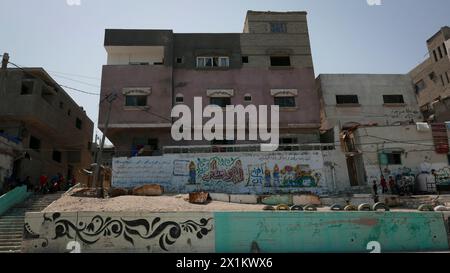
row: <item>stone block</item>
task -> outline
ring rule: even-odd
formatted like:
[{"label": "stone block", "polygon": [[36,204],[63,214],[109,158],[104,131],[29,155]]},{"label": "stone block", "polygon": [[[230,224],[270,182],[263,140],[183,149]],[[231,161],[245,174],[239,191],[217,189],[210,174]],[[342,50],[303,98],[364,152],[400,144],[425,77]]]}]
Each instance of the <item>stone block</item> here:
[{"label": "stone block", "polygon": [[149,185],[145,185],[137,187],[136,187],[132,190],[132,194],[134,195],[141,196],[158,196],[163,194],[164,190],[162,186],[157,184],[147,184]]}]

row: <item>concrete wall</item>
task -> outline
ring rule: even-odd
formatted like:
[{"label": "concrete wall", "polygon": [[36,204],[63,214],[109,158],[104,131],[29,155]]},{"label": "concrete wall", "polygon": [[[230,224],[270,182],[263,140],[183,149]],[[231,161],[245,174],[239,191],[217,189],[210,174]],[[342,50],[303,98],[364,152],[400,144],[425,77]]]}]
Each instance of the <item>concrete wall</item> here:
[{"label": "concrete wall", "polygon": [[[116,52],[133,52],[139,48],[164,46],[164,66],[105,65],[103,69],[101,93],[103,97],[111,93],[119,94],[118,98],[113,104],[113,110],[108,138],[118,147],[130,147],[128,141],[121,136],[128,135],[133,138],[133,134],[148,134],[149,138],[158,138],[160,143],[175,145],[202,145],[211,143],[204,141],[189,141],[170,143],[171,136],[160,129],[171,127],[170,112],[177,95],[183,96],[185,105],[192,106],[194,95],[203,97],[204,106],[209,105],[209,98],[206,94],[207,89],[231,89],[235,92],[231,99],[233,105],[241,104],[270,105],[274,104],[274,97],[271,93],[271,89],[296,89],[296,107],[281,110],[280,119],[282,134],[297,138],[299,143],[319,142],[319,100],[314,88],[314,73],[306,17],[306,13],[302,12],[273,13],[269,12],[248,12],[245,24],[252,30],[241,33],[197,33],[175,34],[167,30],[114,30],[109,29],[105,31],[105,47],[112,60],[116,58]],[[124,97],[121,89],[130,87],[146,87],[152,90],[147,99],[148,107],[124,107]],[[196,60],[197,56],[229,56],[229,67],[196,68]],[[274,21],[285,22],[287,26],[287,33],[270,33],[258,30]],[[290,56],[291,65],[286,67],[270,67],[270,55]],[[103,128],[107,111],[107,103],[102,103],[99,110],[99,129]],[[252,101],[243,103],[246,93],[252,95]],[[243,63],[242,56],[248,57],[248,63]],[[236,144],[248,143],[240,141]],[[181,63],[176,62],[181,58]]]},{"label": "concrete wall", "polygon": [[101,212],[97,213],[81,212],[71,212],[55,213],[26,213],[22,251],[27,252],[159,252],[245,253],[258,252],[264,253],[332,252],[354,252],[367,253],[375,250],[379,252],[422,251],[445,251],[449,248],[443,213],[359,212],[216,212],[212,213],[190,212],[157,213],[143,212]]},{"label": "concrete wall", "polygon": [[[347,123],[377,123],[380,125],[386,125],[413,120],[418,121],[422,120],[414,93],[412,82],[408,75],[388,75],[366,74],[321,74],[317,79],[317,88],[318,92],[321,97],[322,111],[321,115],[322,119],[322,129],[330,129],[337,125],[340,127]],[[358,95],[359,104],[337,104],[336,95]],[[404,104],[385,104],[383,100],[383,95],[403,95]]]},{"label": "concrete wall", "polygon": [[2,192],[3,186],[6,179],[10,177],[13,171],[13,166],[15,157],[18,156],[18,152],[22,150],[22,143],[20,142],[17,143],[9,140],[5,137],[0,135],[0,195]]},{"label": "concrete wall", "polygon": [[[356,146],[362,151],[365,169],[368,181],[377,180],[378,182],[382,173],[386,178],[390,176],[394,177],[398,174],[409,173],[414,176],[416,176],[422,173],[430,175],[432,170],[440,171],[448,166],[447,154],[436,154],[432,138],[431,131],[419,132],[414,124],[407,126],[389,126],[369,127],[359,128],[355,133],[358,145]],[[391,151],[394,150],[402,151],[401,157],[402,165],[381,165],[378,154],[383,151]]]},{"label": "concrete wall", "polygon": [[[285,192],[311,192],[321,194],[332,191],[336,188],[348,188],[348,179],[345,179],[346,169],[330,164],[330,160],[339,159],[339,166],[343,164],[342,154],[336,154],[332,151],[300,151],[298,152],[277,152],[273,153],[253,152],[214,154],[168,154],[158,157],[113,158],[112,187],[133,187],[145,184],[157,183],[162,185],[167,192],[190,192],[198,190],[205,190],[213,192],[255,194]],[[327,164],[323,164],[326,159]]]},{"label": "concrete wall", "polygon": [[[427,41],[427,45],[429,53],[429,57],[415,68],[409,73],[415,84],[421,81],[425,82],[425,88],[417,93],[418,105],[422,107],[424,112],[428,112],[427,107],[437,108],[433,110],[435,111],[437,121],[445,121],[450,119],[450,114],[447,110],[444,104],[439,102],[433,106],[428,105],[430,104],[434,104],[434,101],[445,98],[450,95],[450,83],[447,79],[447,75],[450,80],[450,52],[448,49],[448,45],[450,38],[450,27],[445,27],[440,30]],[[445,53],[444,47],[447,47],[447,56]],[[429,77],[434,72],[434,78]],[[439,53],[439,49],[441,50],[442,58]],[[436,53],[437,60],[434,58]],[[439,109],[443,107],[446,109]],[[442,75],[443,82],[441,79]]]},{"label": "concrete wall", "polygon": [[[84,110],[72,100],[70,96],[54,82],[52,78],[41,68],[26,68],[27,73],[17,69],[8,69],[6,80],[6,94],[1,94],[0,107],[0,129],[6,133],[22,140],[24,150],[29,152],[34,160],[27,162],[23,161],[19,175],[22,180],[29,175],[35,182],[43,172],[53,172],[46,175],[54,175],[59,171],[66,175],[69,163],[72,167],[78,181],[83,182],[86,178],[77,174],[79,169],[84,168],[91,164],[93,158],[88,147],[92,141],[93,123],[87,116]],[[39,152],[30,149],[29,140],[31,136],[37,137],[41,142],[41,148]],[[31,94],[21,94],[22,81],[33,82]],[[52,154],[54,150],[62,152],[62,162],[58,163],[52,160]],[[78,160],[69,160],[68,152],[77,153]],[[44,89],[51,90],[46,92],[53,95],[47,95],[45,100],[42,95]],[[77,119],[81,120],[81,128],[76,128]]]}]

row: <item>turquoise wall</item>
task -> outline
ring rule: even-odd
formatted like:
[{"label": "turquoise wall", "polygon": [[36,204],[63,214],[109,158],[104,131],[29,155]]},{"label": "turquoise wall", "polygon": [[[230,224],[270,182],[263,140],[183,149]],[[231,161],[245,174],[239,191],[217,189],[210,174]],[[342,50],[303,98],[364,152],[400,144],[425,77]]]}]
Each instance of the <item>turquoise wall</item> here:
[{"label": "turquoise wall", "polygon": [[252,242],[256,242],[261,252],[280,253],[301,252],[371,252],[367,248],[367,244],[372,241],[380,242],[381,252],[447,250],[449,249],[447,235],[442,214],[431,212],[426,213],[406,212],[286,212],[275,211],[271,212],[214,212],[216,232],[215,244],[216,252],[223,253],[237,252],[246,253],[251,251]]},{"label": "turquoise wall", "polygon": [[22,187],[17,187],[14,189],[1,196],[0,197],[0,216],[2,215],[11,208],[17,204],[21,203],[22,202],[32,194],[28,192],[27,191],[27,187],[25,186],[20,186]]}]

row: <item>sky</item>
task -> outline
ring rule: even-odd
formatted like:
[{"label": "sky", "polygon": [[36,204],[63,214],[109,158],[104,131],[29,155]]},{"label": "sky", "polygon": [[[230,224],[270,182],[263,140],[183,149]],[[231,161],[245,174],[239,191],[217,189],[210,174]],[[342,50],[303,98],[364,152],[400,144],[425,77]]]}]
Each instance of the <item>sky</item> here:
[{"label": "sky", "polygon": [[[104,32],[105,28],[162,29],[171,29],[177,33],[194,32],[242,32],[243,24],[247,10],[269,11],[307,11],[311,45],[316,76],[323,73],[407,73],[427,57],[426,40],[439,30],[442,26],[450,25],[450,1],[446,0],[220,0],[66,0],[0,0],[0,54],[7,51],[10,55],[10,61],[24,67],[43,67],[60,84],[98,94],[100,90],[101,68],[106,62],[106,52],[103,46]],[[89,117],[97,124],[99,97],[65,89],[75,101],[85,109]],[[369,5],[367,1],[374,2],[380,1],[382,5]],[[96,128],[94,134],[101,134]]]}]

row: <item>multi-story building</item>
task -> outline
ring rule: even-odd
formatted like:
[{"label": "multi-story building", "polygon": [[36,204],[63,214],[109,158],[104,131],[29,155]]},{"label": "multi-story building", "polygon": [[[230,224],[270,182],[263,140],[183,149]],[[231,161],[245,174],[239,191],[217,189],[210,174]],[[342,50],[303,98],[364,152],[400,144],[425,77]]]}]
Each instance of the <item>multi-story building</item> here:
[{"label": "multi-story building", "polygon": [[429,57],[415,68],[409,73],[413,79],[415,85],[415,89],[420,108],[425,117],[431,121],[442,122],[450,120],[450,111],[448,110],[450,105],[450,46],[450,27],[447,26],[440,29],[437,33],[427,40],[427,45],[429,53]]},{"label": "multi-story building", "polygon": [[256,143],[251,141],[174,141],[171,136],[171,110],[174,105],[185,104],[193,110],[194,97],[201,97],[203,105],[215,104],[223,107],[227,105],[280,105],[280,142],[284,144],[319,143],[319,99],[314,89],[315,79],[306,16],[306,12],[264,12],[248,11],[245,21],[243,33],[174,33],[170,30],[132,30],[106,29],[104,44],[108,55],[107,64],[103,66],[101,96],[99,115],[99,128],[104,130],[109,106],[105,97],[112,94],[117,95],[112,104],[107,135],[116,148],[118,156],[131,155],[144,146],[151,151],[151,155],[159,154],[164,146],[239,144]]},{"label": "multi-story building", "polygon": [[14,171],[18,178],[23,179],[27,176],[31,177],[32,182],[37,183],[40,175],[44,174],[50,177],[60,173],[65,177],[74,176],[80,182],[84,182],[87,178],[78,172],[82,168],[87,168],[92,162],[91,148],[93,129],[93,123],[88,117],[82,107],[78,105],[72,99],[42,68],[27,68],[21,69],[9,68],[1,72],[3,81],[0,86],[0,133],[16,139],[22,143],[23,148],[28,154],[31,159],[15,161]]},{"label": "multi-story building", "polygon": [[341,143],[345,154],[350,182],[352,186],[366,185],[368,177],[365,166],[372,163],[366,162],[364,151],[357,146],[360,138],[355,138],[353,133],[359,128],[370,128],[357,130],[360,134],[372,128],[383,128],[385,141],[378,139],[381,146],[383,142],[388,142],[392,132],[399,130],[403,132],[401,128],[422,120],[422,116],[418,108],[411,78],[407,75],[359,74],[322,74],[318,76],[316,86],[321,102],[322,141],[326,143]]},{"label": "multi-story building", "polygon": [[356,125],[370,124],[383,125],[397,125],[403,123],[422,121],[422,117],[418,107],[411,79],[408,75],[396,74],[322,74],[318,76],[316,87],[320,97],[321,105],[321,130],[326,131],[334,128],[337,126],[339,130],[352,127]]}]

